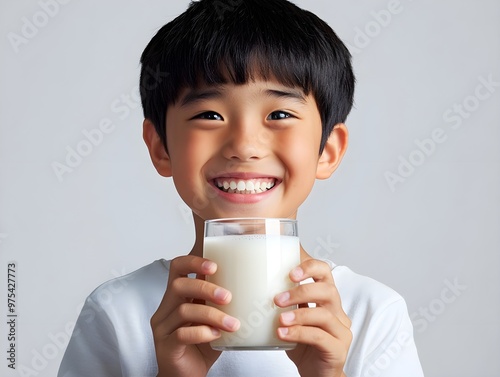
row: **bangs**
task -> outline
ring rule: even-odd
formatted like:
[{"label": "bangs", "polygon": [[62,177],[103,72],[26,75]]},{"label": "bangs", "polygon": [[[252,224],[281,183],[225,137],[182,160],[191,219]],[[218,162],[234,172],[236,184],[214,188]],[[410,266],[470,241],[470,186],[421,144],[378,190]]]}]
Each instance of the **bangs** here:
[{"label": "bangs", "polygon": [[186,74],[179,76],[179,87],[197,87],[201,85],[220,85],[227,84],[242,85],[260,79],[267,81],[275,81],[285,86],[300,88],[307,96],[312,88],[310,75],[305,64],[297,64],[295,57],[289,55],[263,52],[265,46],[256,46],[250,51],[241,51],[236,44],[237,48],[222,56],[218,56],[205,60],[201,57],[206,56],[202,53],[198,59],[193,55],[194,60],[190,64],[189,75]]}]

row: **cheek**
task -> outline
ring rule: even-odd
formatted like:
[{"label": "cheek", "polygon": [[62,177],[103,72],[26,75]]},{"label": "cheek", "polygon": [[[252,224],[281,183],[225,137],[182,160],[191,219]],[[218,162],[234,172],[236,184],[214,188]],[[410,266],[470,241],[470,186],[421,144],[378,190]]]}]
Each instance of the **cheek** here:
[{"label": "cheek", "polygon": [[169,146],[171,160],[174,173],[180,177],[187,178],[189,175],[194,176],[199,172],[206,153],[206,141],[204,144],[202,137],[196,133],[178,132],[173,131],[171,140],[175,140],[175,143]]},{"label": "cheek", "polygon": [[307,138],[301,140],[297,140],[283,148],[283,152],[280,157],[281,160],[285,166],[286,172],[284,189],[287,197],[293,201],[293,206],[297,208],[303,203],[311,191],[316,179],[317,162],[319,158],[314,141]]},{"label": "cheek", "polygon": [[201,177],[200,172],[203,166],[202,154],[197,149],[195,145],[189,143],[179,142],[177,147],[175,148],[175,153],[172,153],[172,164],[173,182],[179,195],[186,204],[194,211],[199,208],[203,208],[206,204],[203,199],[203,195]]},{"label": "cheek", "polygon": [[305,174],[309,176],[315,177],[317,164],[319,159],[319,142],[315,136],[310,134],[300,133],[302,134],[292,135],[284,139],[279,148],[281,152],[282,159],[285,163],[290,173],[299,173],[303,176]]}]

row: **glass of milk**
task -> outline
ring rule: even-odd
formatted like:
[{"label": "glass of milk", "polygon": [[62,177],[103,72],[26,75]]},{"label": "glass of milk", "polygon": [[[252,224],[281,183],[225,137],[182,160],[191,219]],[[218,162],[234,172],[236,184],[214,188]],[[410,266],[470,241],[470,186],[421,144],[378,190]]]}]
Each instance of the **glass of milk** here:
[{"label": "glass of milk", "polygon": [[234,333],[222,332],[222,337],[210,343],[213,349],[220,350],[289,350],[295,348],[296,344],[279,340],[276,335],[280,313],[297,307],[278,308],[272,300],[276,294],[293,288],[296,284],[289,279],[289,272],[300,263],[300,248],[296,220],[265,218],[234,218],[210,220],[205,221],[204,257],[217,263],[218,268],[215,274],[205,278],[209,281],[232,292],[232,301],[226,305],[218,305],[208,302],[207,303],[240,320],[241,324],[240,329]]}]

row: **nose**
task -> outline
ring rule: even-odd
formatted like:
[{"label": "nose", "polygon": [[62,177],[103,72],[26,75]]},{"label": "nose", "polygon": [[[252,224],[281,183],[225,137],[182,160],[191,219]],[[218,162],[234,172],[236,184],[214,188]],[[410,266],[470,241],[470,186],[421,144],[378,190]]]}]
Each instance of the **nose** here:
[{"label": "nose", "polygon": [[237,124],[233,124],[229,129],[226,141],[223,147],[222,152],[226,159],[244,161],[259,160],[265,156],[269,138],[265,129],[261,125],[242,122]]}]

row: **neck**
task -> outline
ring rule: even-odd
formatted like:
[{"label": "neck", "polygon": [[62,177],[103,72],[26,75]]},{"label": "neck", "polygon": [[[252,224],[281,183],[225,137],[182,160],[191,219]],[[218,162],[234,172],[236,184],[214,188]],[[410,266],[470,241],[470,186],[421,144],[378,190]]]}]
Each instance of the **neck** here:
[{"label": "neck", "polygon": [[[195,256],[203,257],[203,250],[204,228],[204,220],[195,214],[193,213],[194,224],[195,228],[195,242],[189,254]],[[312,258],[304,249],[301,243],[300,248],[301,262]]]},{"label": "neck", "polygon": [[200,217],[193,213],[194,224],[195,228],[195,242],[192,249],[189,254],[192,255],[202,257],[203,255],[203,250],[204,228],[204,220],[200,218]]}]

